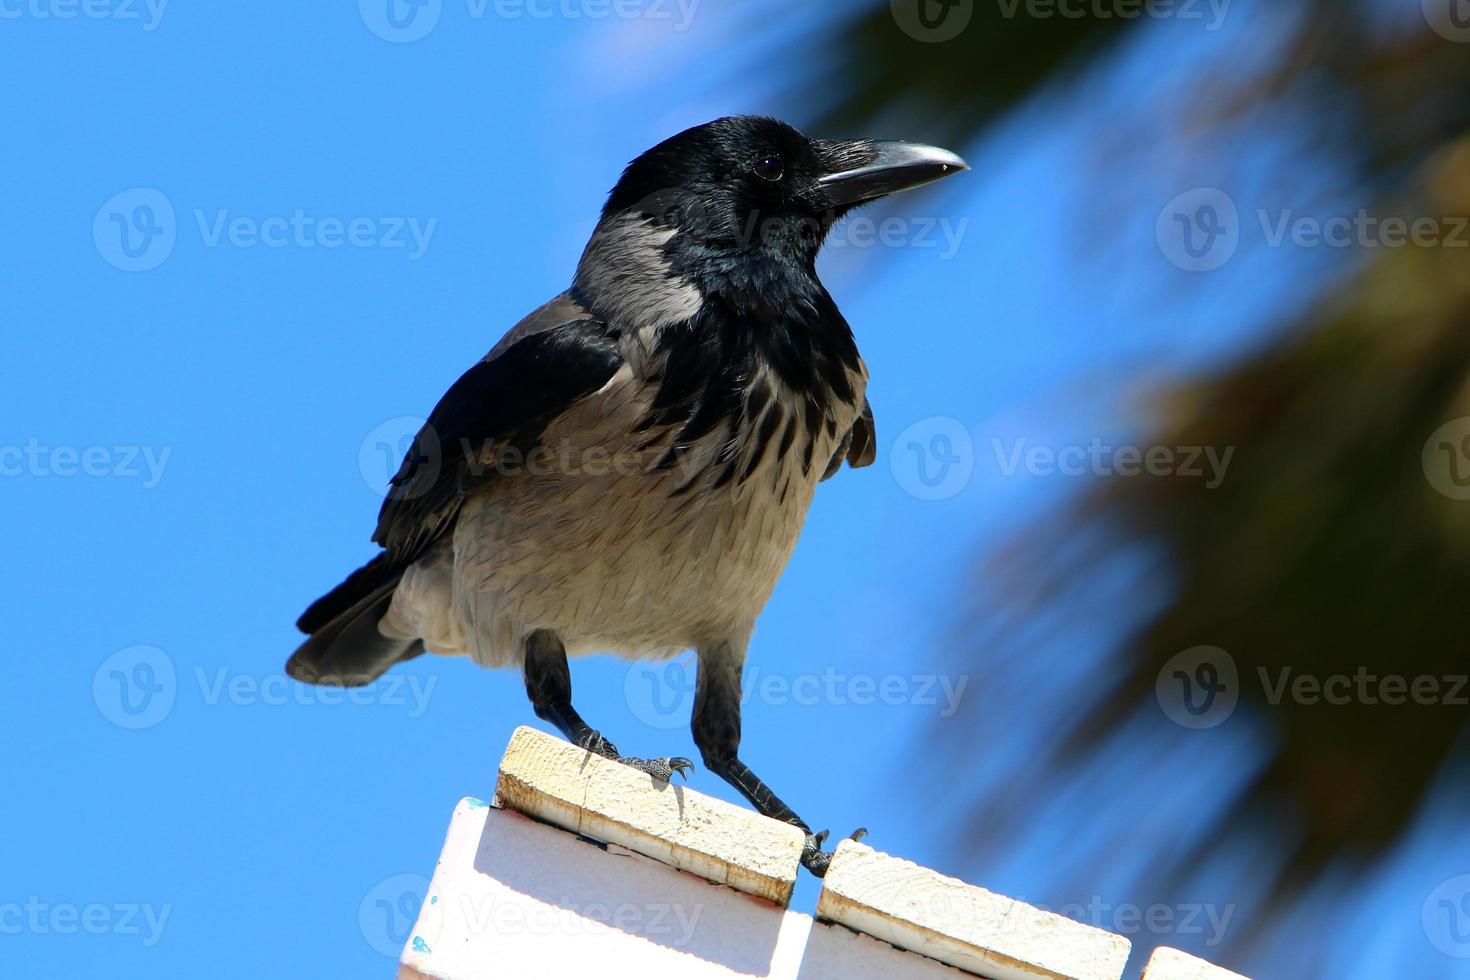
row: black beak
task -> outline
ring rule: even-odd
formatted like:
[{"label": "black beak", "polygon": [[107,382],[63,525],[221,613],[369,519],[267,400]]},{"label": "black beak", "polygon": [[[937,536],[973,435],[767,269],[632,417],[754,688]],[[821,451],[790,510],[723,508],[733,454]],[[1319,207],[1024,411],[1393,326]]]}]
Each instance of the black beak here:
[{"label": "black beak", "polygon": [[964,160],[951,151],[928,145],[898,141],[821,141],[823,156],[834,164],[834,169],[818,179],[817,184],[836,207],[846,207],[924,185],[969,168]]}]

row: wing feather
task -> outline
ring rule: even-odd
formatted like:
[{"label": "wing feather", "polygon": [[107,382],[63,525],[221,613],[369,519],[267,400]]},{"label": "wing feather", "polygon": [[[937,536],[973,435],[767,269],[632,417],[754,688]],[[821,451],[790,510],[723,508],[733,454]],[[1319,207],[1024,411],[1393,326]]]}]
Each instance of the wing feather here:
[{"label": "wing feather", "polygon": [[414,440],[390,486],[372,539],[388,551],[392,565],[411,563],[451,527],[466,496],[495,476],[494,455],[509,445],[527,452],[535,446],[547,424],[578,400],[600,389],[623,363],[617,342],[606,326],[565,296],[557,298],[517,325],[485,358],[472,367],[449,388]]},{"label": "wing feather", "polygon": [[865,397],[862,411],[849,430],[842,438],[822,478],[824,480],[830,478],[839,470],[844,459],[852,468],[861,468],[872,464],[876,458],[876,432],[873,411]]}]

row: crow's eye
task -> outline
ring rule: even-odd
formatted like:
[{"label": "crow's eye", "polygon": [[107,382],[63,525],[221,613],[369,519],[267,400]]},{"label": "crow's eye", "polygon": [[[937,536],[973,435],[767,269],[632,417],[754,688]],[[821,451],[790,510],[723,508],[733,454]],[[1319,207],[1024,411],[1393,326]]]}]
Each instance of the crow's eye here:
[{"label": "crow's eye", "polygon": [[758,162],[755,166],[754,171],[757,176],[766,181],[775,182],[781,180],[784,175],[784,165],[778,157],[768,157]]}]

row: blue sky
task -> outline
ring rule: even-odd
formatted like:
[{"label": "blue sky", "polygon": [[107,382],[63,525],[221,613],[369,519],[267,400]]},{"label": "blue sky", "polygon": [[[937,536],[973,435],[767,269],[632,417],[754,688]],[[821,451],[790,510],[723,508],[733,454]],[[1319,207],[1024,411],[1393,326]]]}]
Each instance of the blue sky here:
[{"label": "blue sky", "polygon": [[[805,124],[822,82],[811,64],[775,52],[821,9],[663,4],[667,17],[534,17],[522,7],[443,0],[425,36],[405,43],[372,3],[156,5],[26,0],[0,22],[0,76],[9,92],[0,216],[5,356],[0,362],[0,475],[12,633],[0,711],[11,750],[0,837],[0,962],[55,976],[269,975],[283,967],[316,977],[386,974],[391,931],[371,910],[431,872],[448,816],[459,797],[491,793],[495,764],[515,725],[536,724],[516,676],[425,656],[353,699],[284,681],[296,614],[363,560],[389,464],[383,453],[522,314],[565,287],[604,195],[629,157],[677,130],[727,112],[771,112]],[[1053,472],[1007,473],[1012,451],[1129,439],[1139,380],[1206,366],[1255,342],[1323,268],[1320,258],[1242,255],[1206,283],[1170,265],[1154,236],[1154,219],[1170,197],[1227,179],[1250,195],[1255,175],[1310,166],[1288,143],[1267,145],[1228,176],[1157,168],[1139,207],[1114,220],[1078,171],[1116,97],[1219,43],[1181,30],[1162,47],[1134,52],[1098,76],[1091,110],[1046,105],[966,151],[976,171],[864,218],[908,217],[888,246],[861,223],[840,233],[821,266],[869,361],[880,436],[880,463],[822,486],[798,551],[752,642],[743,756],[807,819],[840,835],[866,824],[873,845],[1038,901],[1062,903],[1050,854],[1076,835],[1077,803],[1106,797],[1107,772],[1047,813],[1006,862],[966,865],[952,819],[958,799],[1026,751],[1024,727],[925,799],[903,776],[955,705],[1002,708],[1013,673],[935,671],[966,617],[961,597],[979,554],[1082,484]],[[579,707],[625,752],[697,756],[687,732],[687,672],[598,659],[573,665]],[[1383,957],[1424,957],[1423,977],[1450,966],[1417,935],[1420,895],[1443,876],[1432,862],[1374,901],[1397,925]],[[1103,666],[1097,643],[1066,652],[1068,663]],[[931,137],[894,117],[887,132],[854,135]],[[692,785],[730,800],[736,795],[701,771]],[[1190,763],[1240,747],[1223,739]],[[806,880],[796,904],[809,909],[817,889]],[[1122,872],[1105,898],[1128,898]]]}]

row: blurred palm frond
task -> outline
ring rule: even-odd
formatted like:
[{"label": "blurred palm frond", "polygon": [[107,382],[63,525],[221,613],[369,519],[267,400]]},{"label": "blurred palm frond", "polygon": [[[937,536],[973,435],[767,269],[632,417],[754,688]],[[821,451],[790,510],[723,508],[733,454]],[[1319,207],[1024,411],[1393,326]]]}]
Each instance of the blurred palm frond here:
[{"label": "blurred palm frond", "polygon": [[[1274,821],[1292,845],[1270,874],[1278,898],[1301,892],[1342,860],[1365,867],[1401,838],[1437,778],[1470,785],[1470,757],[1458,752],[1470,731],[1470,710],[1449,705],[1317,704],[1268,697],[1261,679],[1290,666],[1296,674],[1448,677],[1467,672],[1461,638],[1470,635],[1470,506],[1435,491],[1420,464],[1426,441],[1445,422],[1470,415],[1470,273],[1463,250],[1411,246],[1368,253],[1347,286],[1320,298],[1313,313],[1279,325],[1274,347],[1172,391],[1160,413],[1156,445],[1235,447],[1228,479],[1215,491],[1180,481],[1114,478],[1021,540],[999,569],[1022,586],[1023,621],[1084,592],[1109,557],[1106,544],[1078,557],[1075,541],[1151,543],[1160,561],[1148,574],[1168,584],[1163,607],[1149,611],[1120,653],[1121,681],[1056,739],[1056,766],[1085,754],[1153,699],[1158,673],[1175,653],[1207,642],[1226,649],[1239,665],[1243,696],[1269,733],[1269,755],[1249,789],[1220,816],[1218,840],[1262,833],[1260,819]],[[1241,56],[1200,60],[1191,107],[1160,140],[1190,138],[1287,105],[1307,131],[1300,136],[1328,153],[1384,214],[1470,215],[1470,45],[1451,43],[1415,17],[1391,22],[1373,0],[1297,0],[1249,6],[1254,25],[1271,36],[1231,40]],[[1085,105],[1084,72],[1158,24],[1095,15],[1042,20],[1008,15],[1003,4],[976,4],[972,24],[953,41],[927,45],[899,29],[887,3],[857,10],[831,41],[829,70],[858,84],[839,93],[818,123],[831,131],[859,131],[900,111],[941,138],[972,143],[1044,92]],[[966,747],[950,730],[936,741],[958,753]],[[1264,50],[1271,56],[1253,71],[1235,69]],[[1141,110],[1155,94],[1140,88],[1135,98]]]}]

